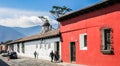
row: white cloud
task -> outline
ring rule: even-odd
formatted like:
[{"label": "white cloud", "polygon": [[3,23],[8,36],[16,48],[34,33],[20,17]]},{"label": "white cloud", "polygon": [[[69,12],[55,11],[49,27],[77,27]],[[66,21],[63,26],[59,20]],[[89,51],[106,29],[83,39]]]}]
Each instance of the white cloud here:
[{"label": "white cloud", "polygon": [[11,27],[29,27],[37,25],[41,25],[42,22],[41,21],[38,17],[39,16],[47,16],[45,17],[49,19],[47,20],[51,21],[49,22],[54,25],[58,23],[53,19],[50,18],[49,16],[50,16],[48,12],[45,12],[39,11],[40,12],[36,11],[31,11],[23,10],[8,8],[0,8],[0,25]]},{"label": "white cloud", "polygon": [[4,18],[0,19],[0,25],[12,27],[29,27],[33,26],[38,25],[41,23],[39,18],[38,18],[35,16],[21,16],[18,18]]}]

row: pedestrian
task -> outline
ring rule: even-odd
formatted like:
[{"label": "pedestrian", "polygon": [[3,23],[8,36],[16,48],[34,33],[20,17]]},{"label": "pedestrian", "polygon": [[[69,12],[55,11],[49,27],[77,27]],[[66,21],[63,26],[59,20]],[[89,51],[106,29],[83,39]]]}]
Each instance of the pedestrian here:
[{"label": "pedestrian", "polygon": [[51,51],[49,56],[51,57],[51,62],[53,62],[54,55],[53,50]]},{"label": "pedestrian", "polygon": [[35,50],[34,54],[35,60],[37,57],[37,52]]},{"label": "pedestrian", "polygon": [[59,59],[59,55],[57,51],[55,51],[54,56],[55,58],[54,59],[56,63]]}]

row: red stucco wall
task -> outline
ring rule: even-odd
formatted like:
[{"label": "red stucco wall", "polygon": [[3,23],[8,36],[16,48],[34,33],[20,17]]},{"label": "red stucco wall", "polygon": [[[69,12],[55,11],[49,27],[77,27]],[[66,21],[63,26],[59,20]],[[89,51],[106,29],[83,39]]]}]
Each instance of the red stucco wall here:
[{"label": "red stucco wall", "polygon": [[[90,13],[79,16],[78,17],[67,20],[66,20],[63,22],[61,22],[60,30],[62,34],[62,60],[65,62],[70,62],[70,42],[75,41],[76,43],[76,63],[79,64],[84,64],[90,66],[120,66],[120,4],[118,4],[105,8],[101,9]],[[102,44],[101,41],[102,40],[101,31],[100,29],[105,27],[109,27],[113,29],[113,35],[112,33],[113,39],[112,39],[113,41],[114,55],[105,55],[100,52],[100,45]],[[88,47],[87,45],[88,49],[86,50],[80,50],[79,34],[83,34],[81,33],[87,33],[87,41]]]}]

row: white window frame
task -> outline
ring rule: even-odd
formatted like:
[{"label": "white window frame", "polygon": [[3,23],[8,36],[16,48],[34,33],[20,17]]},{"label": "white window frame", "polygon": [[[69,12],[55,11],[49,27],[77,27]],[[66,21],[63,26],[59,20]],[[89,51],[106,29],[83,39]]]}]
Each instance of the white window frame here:
[{"label": "white window frame", "polygon": [[[82,33],[84,34],[80,34],[79,37],[80,46],[80,50],[87,50],[87,46],[85,46],[85,41],[84,43],[85,39],[84,41],[84,36],[88,34],[86,33]],[[87,41],[87,40],[86,39],[86,41]]]}]

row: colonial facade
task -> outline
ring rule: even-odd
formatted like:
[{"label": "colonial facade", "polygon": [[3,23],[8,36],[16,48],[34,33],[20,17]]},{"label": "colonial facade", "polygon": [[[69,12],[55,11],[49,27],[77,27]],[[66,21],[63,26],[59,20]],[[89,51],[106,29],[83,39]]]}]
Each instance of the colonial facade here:
[{"label": "colonial facade", "polygon": [[60,23],[60,29],[62,40],[61,44],[62,50],[62,58],[63,62],[73,62],[79,64],[84,64],[90,66],[120,66],[119,59],[120,61],[120,47],[119,49],[120,43],[120,4],[119,0],[104,0],[104,1],[91,6],[74,12],[64,15],[61,17],[57,19]]},{"label": "colonial facade", "polygon": [[59,30],[51,30],[53,31],[49,31],[43,34],[39,34],[23,38],[22,38],[10,43],[8,46],[8,50],[10,51],[14,51],[17,52],[18,55],[21,56],[31,57],[34,58],[34,52],[36,51],[38,54],[38,59],[50,60],[48,59],[50,59],[49,54],[51,51],[51,50],[56,51],[58,51],[60,53],[61,52],[60,49],[61,51],[60,45],[61,47],[60,43],[60,39],[59,34],[60,36]]}]

